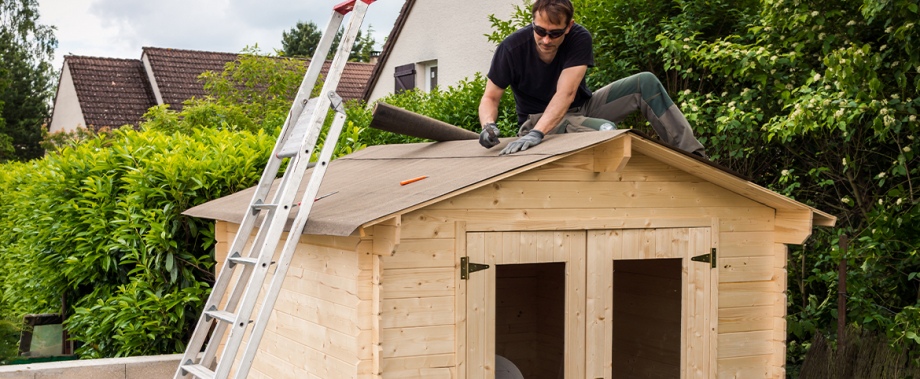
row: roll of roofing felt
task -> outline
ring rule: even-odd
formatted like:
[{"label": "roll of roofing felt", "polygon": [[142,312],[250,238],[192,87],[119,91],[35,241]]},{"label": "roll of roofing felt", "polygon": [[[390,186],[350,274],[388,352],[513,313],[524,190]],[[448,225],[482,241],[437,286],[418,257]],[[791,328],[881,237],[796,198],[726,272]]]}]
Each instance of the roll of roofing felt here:
[{"label": "roll of roofing felt", "polygon": [[378,101],[375,106],[372,120],[369,126],[378,129],[395,133],[438,141],[445,141],[479,139],[479,134],[474,132],[422,115]]}]

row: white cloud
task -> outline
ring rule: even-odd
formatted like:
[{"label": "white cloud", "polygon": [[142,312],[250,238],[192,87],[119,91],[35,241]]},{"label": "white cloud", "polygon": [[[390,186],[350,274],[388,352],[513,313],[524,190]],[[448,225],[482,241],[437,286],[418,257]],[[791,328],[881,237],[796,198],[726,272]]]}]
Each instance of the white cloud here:
[{"label": "white cloud", "polygon": [[[59,45],[55,55],[55,67],[59,70],[63,62],[63,56],[68,54],[139,59],[144,46],[228,52],[237,52],[248,46],[258,44],[262,51],[268,52],[281,48],[281,34],[295,25],[297,21],[312,21],[321,27],[325,26],[332,12],[331,7],[341,0],[285,0],[271,1],[249,0],[162,0],[157,2],[137,0],[41,0],[40,5],[41,23],[56,26]],[[374,36],[380,49],[393,24],[404,1],[401,0],[380,0],[371,5],[362,27],[365,31],[370,24],[375,30]]]}]

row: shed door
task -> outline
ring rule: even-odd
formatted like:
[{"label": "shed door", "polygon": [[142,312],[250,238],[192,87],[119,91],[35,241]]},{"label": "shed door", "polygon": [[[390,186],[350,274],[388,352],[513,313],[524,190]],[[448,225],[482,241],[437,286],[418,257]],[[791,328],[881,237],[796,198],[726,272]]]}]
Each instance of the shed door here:
[{"label": "shed door", "polygon": [[470,262],[489,265],[488,269],[471,273],[466,283],[466,355],[459,366],[460,378],[479,379],[491,379],[495,377],[496,353],[515,364],[526,378],[585,378],[585,315],[586,231],[560,232],[467,232],[467,255]]},{"label": "shed door", "polygon": [[685,379],[712,378],[716,376],[717,299],[718,271],[710,263],[695,261],[690,258],[709,254],[713,246],[709,228],[678,228],[674,229],[610,230],[587,231],[587,323],[586,362],[587,378],[623,379],[632,378],[680,378]]}]

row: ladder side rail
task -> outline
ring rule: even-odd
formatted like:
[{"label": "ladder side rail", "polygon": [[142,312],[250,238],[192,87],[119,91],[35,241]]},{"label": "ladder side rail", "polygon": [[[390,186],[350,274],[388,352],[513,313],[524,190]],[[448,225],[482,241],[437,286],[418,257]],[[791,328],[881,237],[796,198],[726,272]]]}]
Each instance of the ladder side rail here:
[{"label": "ladder side rail", "polygon": [[[270,191],[271,186],[283,160],[276,158],[276,154],[280,151],[287,136],[294,130],[294,126],[290,122],[291,115],[289,112],[280,136],[277,140],[250,203],[255,204],[257,200],[264,200]],[[215,320],[208,320],[202,312],[180,362],[181,362],[173,378],[178,379],[184,377],[181,366],[187,362],[196,360],[201,349],[207,339],[211,324]],[[206,310],[213,306],[219,307],[232,278],[234,270],[230,266],[229,258],[222,264],[222,268],[202,309]],[[242,254],[257,220],[258,214],[253,215],[248,208],[229,250],[229,256],[235,252]],[[214,352],[208,353],[207,349],[200,362],[205,366],[210,365],[210,359],[214,357]],[[221,331],[215,330],[212,336],[222,335],[224,327],[219,321],[217,327]],[[248,273],[244,271],[239,277],[248,277]],[[231,307],[228,301],[227,308],[233,309],[235,302]],[[208,344],[209,348],[215,344]]]},{"label": "ladder side rail", "polygon": [[[266,216],[262,221],[255,240],[247,255],[243,255],[245,246],[249,241],[253,229],[260,213],[253,214],[250,207],[246,212],[229,251],[228,257],[235,253],[249,257],[264,238],[266,227],[269,223],[275,210],[271,209],[266,212]],[[273,182],[283,160],[275,157],[276,152],[283,146],[284,134],[290,134],[294,129],[293,124],[285,127],[282,131],[283,136],[278,139],[264,171],[256,192],[250,202],[252,204],[264,199],[270,191]],[[229,258],[222,265],[222,269],[216,280],[203,309],[206,310],[213,306],[220,308],[220,303],[224,298],[235,271],[231,267]],[[207,337],[211,322],[202,313],[187,347],[181,362],[195,361]],[[253,268],[244,264],[243,270],[237,278],[232,288],[229,299],[224,305],[224,310],[234,311],[244,287],[248,282]],[[209,367],[216,355],[220,343],[214,338],[222,338],[223,334],[226,329],[226,324],[218,321],[211,335],[211,340],[199,361],[202,366]],[[293,157],[284,174],[278,188],[283,188],[288,180],[288,172],[293,163],[299,157]],[[277,190],[273,199],[277,200],[281,191]],[[181,373],[181,363],[176,375],[177,379]]]},{"label": "ladder side rail", "polygon": [[[321,94],[333,93],[337,87],[352,47],[369,4],[362,1],[356,1],[353,14],[346,32],[340,41],[338,49],[323,85]],[[225,350],[231,349],[237,352],[241,342],[250,316],[261,289],[252,287],[252,283],[263,283],[267,271],[264,267],[271,258],[266,261],[266,254],[262,254],[259,259],[260,269],[254,271],[243,297],[236,320],[232,326]],[[320,95],[315,111],[311,116],[311,126],[308,132],[304,136],[298,156],[306,158],[291,162],[296,166],[291,179],[294,183],[301,183],[308,162],[322,128],[331,100],[326,96]],[[289,212],[289,208],[276,209],[275,218],[282,220],[279,228],[279,222],[273,222],[269,229],[266,241],[262,244],[261,251],[273,251],[279,242],[282,230]],[[223,359],[218,362],[214,377],[223,378],[227,376],[233,363],[232,359]],[[291,204],[298,188],[290,188],[286,187],[278,205]]]},{"label": "ladder side rail", "polygon": [[[299,186],[290,185],[279,189],[281,193],[280,200],[266,232],[264,241],[257,246],[260,252],[257,265],[249,279],[248,284],[244,286],[243,298],[237,312],[235,321],[231,328],[230,336],[225,346],[225,356],[229,352],[234,352],[234,356],[239,347],[246,329],[252,310],[260,292],[261,286],[268,271],[267,267],[271,260],[274,251],[278,244],[296,195]],[[289,164],[291,171],[291,183],[300,183],[303,178],[312,148],[312,145],[308,151],[301,150],[297,159]],[[234,359],[220,359],[215,374],[215,378],[226,378]],[[318,108],[317,113],[327,113]]]},{"label": "ladder side rail", "polygon": [[[219,345],[219,340],[222,336],[226,325],[215,320],[208,320],[203,311],[198,322],[175,375],[175,379],[183,378],[181,366],[187,362],[196,360],[200,351],[206,340],[212,322],[217,322],[216,328],[211,335],[211,339],[199,363],[205,367],[209,367]],[[222,269],[202,310],[206,310],[213,306],[219,307],[235,271],[229,266],[230,262],[228,258],[222,265]],[[247,212],[231,247],[229,256],[236,252],[241,252],[247,243],[258,216]],[[240,282],[246,283],[253,268],[244,264],[243,270],[238,277],[234,288],[240,287]],[[238,296],[231,293],[231,297],[225,305],[225,309],[235,309]],[[268,217],[263,222],[263,227]],[[269,158],[275,161],[279,159]],[[235,288],[233,292],[239,292]]]},{"label": "ladder side rail", "polygon": [[354,1],[353,15],[349,22],[346,32],[341,39],[322,88],[321,95],[317,98],[316,111],[311,115],[310,128],[303,137],[299,154],[312,152],[323,126],[328,109],[332,103],[328,94],[335,93],[339,83],[353,45],[359,31],[368,7],[370,1]]},{"label": "ladder side rail", "polygon": [[[329,22],[317,46],[304,77],[302,84],[299,89],[296,99],[295,104],[305,104],[302,100],[308,100],[314,88],[334,39],[340,25],[345,15],[333,11]],[[318,105],[316,110],[322,109]],[[300,105],[301,110],[304,105]],[[329,77],[329,71],[326,76]]]},{"label": "ladder side rail", "polygon": [[[292,123],[293,115],[300,115],[316,83],[335,34],[342,21],[344,14],[334,11],[327,26],[326,30],[317,47],[314,57],[311,61],[294,102],[282,129],[281,136],[277,141],[272,153],[274,157],[283,146],[285,141],[294,128]],[[207,317],[202,314],[193,333],[191,340],[187,346],[186,351],[175,376],[177,379],[183,377],[181,367],[185,362],[194,361],[206,339],[211,322],[217,322],[214,320],[206,321]],[[274,180],[282,161],[281,159],[270,159],[264,171],[256,192],[253,196],[251,204],[255,204],[257,200],[264,199],[267,195],[271,188],[271,184]],[[224,295],[234,272],[229,266],[230,260],[224,263],[225,270],[219,275],[204,309],[208,309],[210,305],[218,306]],[[244,219],[231,247],[231,255],[233,251],[240,252],[247,242],[251,235],[251,231],[256,221],[257,215],[252,215],[247,209],[247,214],[244,215]],[[337,87],[342,70],[333,70],[337,66],[334,59],[333,66],[327,76],[333,78],[332,83],[324,83],[324,90],[328,84]],[[306,150],[308,160],[319,134],[321,130],[313,132],[312,128],[304,136],[303,140],[309,140],[313,141],[309,149]],[[286,170],[278,191],[276,191],[274,204],[282,204],[284,197],[280,188],[283,188],[288,178],[288,170]],[[338,52],[340,53],[346,45],[349,52],[354,40],[354,36],[343,41]],[[201,363],[212,360],[216,351],[218,343],[213,343],[208,346],[214,346],[214,350],[209,358],[207,353]],[[260,265],[265,266],[269,263],[273,254],[267,254],[267,259],[261,259],[264,258],[260,254]],[[252,268],[244,264],[244,271],[239,277],[249,276],[252,272]],[[322,125],[321,123],[325,118],[325,112],[313,112],[316,113],[323,113],[322,118],[315,114],[310,118],[313,120],[320,120],[319,129]],[[267,233],[269,228],[264,227],[270,215],[267,215],[260,230],[266,231],[266,236],[274,233]],[[216,330],[211,339],[222,336],[223,330],[218,333]],[[226,329],[225,324],[218,322],[218,329]],[[266,268],[260,276],[260,282],[264,281]],[[293,175],[300,178],[296,181],[302,180],[304,167],[299,175]],[[292,159],[289,166],[301,166]],[[233,298],[238,296],[231,296],[231,300],[227,304],[231,303],[236,303]],[[261,243],[254,243],[253,248],[263,244]],[[361,4],[364,2],[355,2],[363,5],[366,12],[366,4]],[[287,214],[282,218],[286,224]],[[276,242],[280,237],[280,232],[279,235],[274,238]],[[250,306],[247,314],[251,312],[253,306]],[[328,104],[321,104],[324,110]],[[236,319],[242,319],[239,314]],[[239,350],[237,345],[233,350]],[[300,154],[298,155],[303,155],[303,148]],[[271,248],[273,253],[274,247]],[[222,276],[226,278],[222,280]],[[363,13],[361,17],[363,20]],[[270,217],[273,219],[277,217]]]},{"label": "ladder side rail", "polygon": [[[253,267],[244,264],[243,270],[237,278],[229,297],[222,310],[231,312],[235,314],[239,301],[250,282]],[[268,210],[260,225],[256,238],[248,251],[244,255],[241,250],[232,250],[244,257],[260,257],[261,253],[258,249],[264,242],[270,226],[275,217],[276,208]],[[298,155],[293,157],[285,171],[273,197],[271,204],[281,204],[282,188],[287,188],[291,176],[290,172],[297,167],[296,162],[302,158]],[[199,364],[206,367],[210,366],[216,356],[219,345],[219,340],[208,345],[203,354]],[[226,330],[227,323],[218,322],[212,333],[212,338],[222,338]],[[275,255],[273,250],[268,257]],[[282,161],[273,156],[271,159]],[[251,209],[246,215],[252,215]],[[229,260],[224,264],[229,264]],[[231,359],[236,357],[227,357]]]},{"label": "ladder side rail", "polygon": [[[324,143],[321,154],[309,180],[308,185],[301,201],[301,207],[291,229],[275,268],[275,272],[265,296],[255,322],[235,376],[235,378],[245,378],[249,371],[256,354],[274,305],[280,293],[286,274],[317,195],[329,163],[336,147],[335,143]],[[327,134],[326,141],[337,141],[341,134],[346,118],[339,99],[339,109],[336,113],[332,126]]]},{"label": "ladder side rail", "polygon": [[[253,267],[244,264],[243,270],[237,278],[232,290],[227,301],[224,306],[223,310],[235,313],[240,299],[251,277]],[[259,257],[262,252],[257,250],[263,243],[265,239],[271,223],[274,218],[274,213],[276,209],[271,209],[267,211],[261,223],[255,240],[246,254],[243,254],[241,250],[232,250],[244,257]],[[272,204],[280,204],[282,192],[281,189],[286,187],[290,179],[289,173],[297,166],[295,162],[301,158],[299,155],[293,157],[285,171],[273,197]],[[217,353],[219,346],[219,340],[208,345],[203,354],[199,364],[209,368]],[[226,323],[218,322],[215,327],[212,333],[212,339],[217,338],[222,338],[227,327]],[[248,211],[246,215],[251,215],[252,211]],[[274,156],[270,159],[277,159]],[[273,256],[274,252],[268,255]],[[253,219],[257,219],[256,215]],[[229,260],[225,264],[229,264]],[[244,244],[248,241],[243,241]]]}]

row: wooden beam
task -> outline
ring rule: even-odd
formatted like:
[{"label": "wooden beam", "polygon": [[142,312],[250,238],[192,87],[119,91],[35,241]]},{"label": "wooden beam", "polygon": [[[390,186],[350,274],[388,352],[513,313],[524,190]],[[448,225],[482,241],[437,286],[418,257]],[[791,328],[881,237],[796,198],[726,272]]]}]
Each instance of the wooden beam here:
[{"label": "wooden beam", "polygon": [[813,220],[812,222],[814,226],[820,226],[831,227],[835,226],[837,219],[822,212],[815,212],[813,216]]},{"label": "wooden beam", "polygon": [[381,278],[383,270],[381,261],[383,258],[379,255],[372,255],[373,262],[372,281],[372,368],[372,373],[376,379],[382,376],[381,365],[382,342],[381,339],[381,323],[382,311],[381,306],[382,302],[381,289],[382,283]]},{"label": "wooden beam", "polygon": [[594,148],[594,172],[618,172],[624,168],[632,154],[631,142],[632,138],[630,134],[625,134],[621,136]]},{"label": "wooden beam", "polygon": [[400,241],[401,217],[398,215],[373,226],[373,253],[377,255],[386,256],[393,256]]},{"label": "wooden beam", "polygon": [[467,223],[467,231],[528,231],[573,230],[616,229],[678,228],[693,227],[710,227],[712,217],[638,217],[636,218],[605,218],[583,219],[545,220],[469,221]]},{"label": "wooden beam", "polygon": [[466,223],[458,220],[455,224],[455,252],[454,259],[455,267],[454,271],[455,287],[455,295],[454,299],[455,303],[455,356],[457,375],[458,378],[467,379],[467,359],[466,355],[467,347],[467,326],[466,321],[467,289],[467,285],[466,281],[460,279],[461,273],[461,258],[467,256],[467,248]]},{"label": "wooden beam", "polygon": [[812,210],[777,210],[775,222],[775,242],[789,244],[801,244],[810,236],[812,229]]}]

